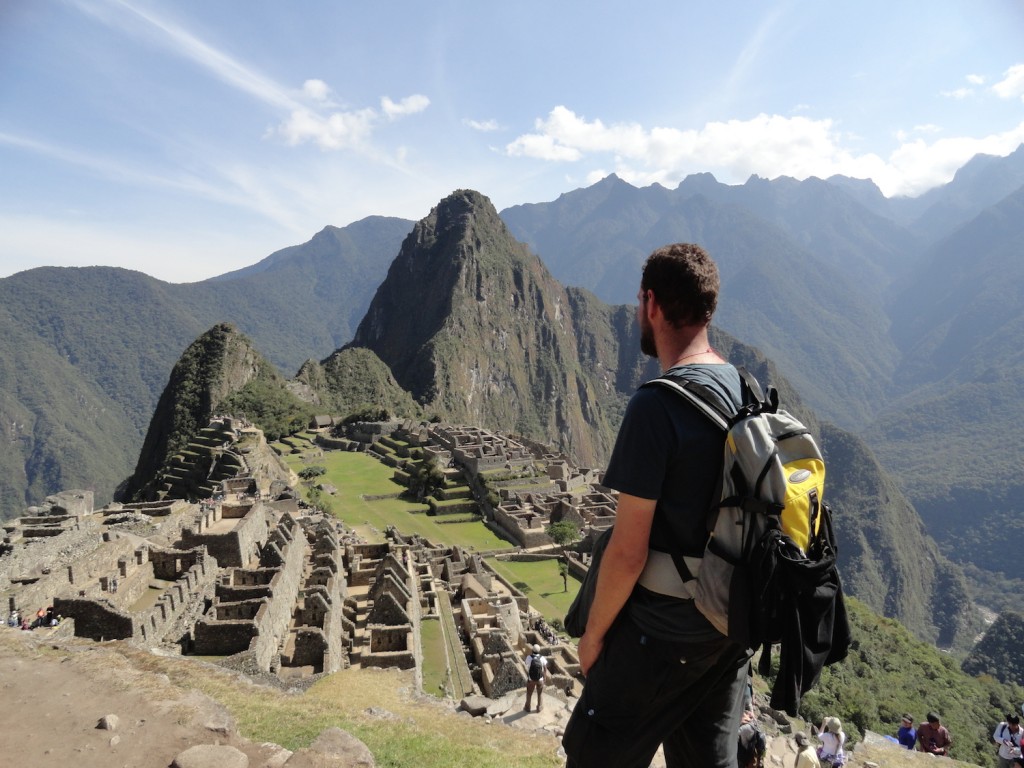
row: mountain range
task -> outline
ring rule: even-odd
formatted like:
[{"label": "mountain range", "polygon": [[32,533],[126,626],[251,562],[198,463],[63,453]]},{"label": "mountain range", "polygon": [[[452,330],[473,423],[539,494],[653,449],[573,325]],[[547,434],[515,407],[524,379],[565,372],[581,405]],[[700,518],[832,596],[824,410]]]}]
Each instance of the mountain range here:
[{"label": "mountain range", "polygon": [[[1020,401],[1019,355],[1010,338],[1020,321],[1020,270],[1012,258],[1021,243],[1024,149],[1006,158],[976,158],[927,200],[888,200],[869,182],[846,179],[753,179],[738,187],[723,186],[706,174],[690,177],[673,190],[655,186],[638,190],[613,176],[553,201],[496,212],[484,196],[464,190],[446,198],[420,223],[375,216],[342,229],[327,227],[307,243],[275,253],[252,267],[196,284],[169,285],[135,272],[105,268],[31,270],[0,281],[0,413],[8,447],[0,458],[0,511],[8,517],[58,488],[94,487],[101,502],[131,473],[148,425],[175,362],[192,339],[225,320],[237,326],[274,367],[297,373],[288,386],[326,410],[359,407],[386,393],[394,407],[536,436],[571,452],[582,465],[601,466],[628,392],[651,370],[638,355],[631,304],[642,260],[653,247],[675,240],[701,241],[719,262],[724,282],[714,344],[781,382],[817,415],[834,482],[850,589],[877,610],[899,618],[921,635],[945,644],[962,643],[971,626],[955,607],[968,604],[961,565],[976,584],[1008,584],[1015,546],[993,557],[991,532],[1017,542],[1023,527],[1016,500],[1023,445],[1010,425]],[[1000,608],[998,595],[986,589],[984,601]]]}]

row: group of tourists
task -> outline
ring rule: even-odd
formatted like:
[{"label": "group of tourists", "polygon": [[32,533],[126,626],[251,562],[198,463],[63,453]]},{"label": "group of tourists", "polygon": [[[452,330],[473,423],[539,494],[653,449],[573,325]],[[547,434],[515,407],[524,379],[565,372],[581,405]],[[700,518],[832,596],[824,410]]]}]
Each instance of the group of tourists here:
[{"label": "group of tourists", "polygon": [[797,752],[794,764],[795,768],[837,768],[846,764],[847,758],[845,751],[846,735],[843,730],[841,721],[833,716],[825,716],[818,730],[817,737],[820,744],[815,748],[808,734],[802,731],[798,732],[794,736]]},{"label": "group of tourists", "polygon": [[909,750],[916,750],[937,756],[948,756],[952,743],[952,738],[949,731],[941,722],[940,716],[935,712],[928,712],[925,722],[915,725],[915,721],[912,715],[908,713],[903,715],[894,740],[902,746]]},{"label": "group of tourists", "polygon": [[550,644],[557,643],[558,639],[555,633],[547,623],[542,618],[538,618],[534,625],[534,629]]},{"label": "group of tourists", "polygon": [[38,628],[51,627],[55,627],[62,621],[63,617],[54,613],[53,606],[45,608],[40,608],[33,619],[23,615],[17,610],[13,610],[6,619],[6,621],[0,620],[0,626],[6,625],[9,628],[16,628],[27,631],[34,630]]}]

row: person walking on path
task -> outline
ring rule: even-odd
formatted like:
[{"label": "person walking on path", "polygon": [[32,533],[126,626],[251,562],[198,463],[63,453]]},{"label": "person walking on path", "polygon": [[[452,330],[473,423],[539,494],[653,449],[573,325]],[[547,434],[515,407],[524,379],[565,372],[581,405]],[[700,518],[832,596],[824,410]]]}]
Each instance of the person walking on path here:
[{"label": "person walking on path", "polygon": [[531,712],[531,699],[535,690],[537,695],[537,712],[542,711],[543,707],[542,699],[545,682],[548,676],[547,667],[548,659],[540,653],[540,645],[534,644],[531,649],[531,653],[527,655],[525,662],[527,673],[527,696],[524,711]]},{"label": "person walking on path", "polygon": [[[638,389],[627,406],[603,483],[618,492],[615,524],[598,573],[594,598],[577,651],[586,683],[562,738],[569,768],[647,768],[662,744],[667,768],[734,768],[750,652],[718,632],[696,607],[691,595],[658,592],[644,572],[649,562],[655,567],[676,552],[700,558],[707,536],[706,523],[722,468],[725,433],[678,395],[659,386]],[[658,360],[664,375],[698,380],[736,408],[743,404],[740,374],[709,345],[708,328],[718,300],[719,272],[709,255],[697,245],[681,243],[656,249],[642,268],[637,312],[641,352]]]}]

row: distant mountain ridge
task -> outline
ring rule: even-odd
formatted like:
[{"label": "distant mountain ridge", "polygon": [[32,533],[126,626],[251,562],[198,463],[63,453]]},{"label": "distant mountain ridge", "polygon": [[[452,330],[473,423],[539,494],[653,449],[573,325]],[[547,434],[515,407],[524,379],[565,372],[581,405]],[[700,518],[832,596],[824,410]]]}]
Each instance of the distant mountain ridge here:
[{"label": "distant mountain ridge", "polygon": [[[544,424],[572,423],[577,400],[615,424],[614,391],[625,391],[638,375],[634,338],[628,337],[639,265],[651,248],[677,239],[703,242],[723,267],[724,289],[718,320],[722,329],[765,352],[823,418],[856,431],[898,480],[947,555],[1002,578],[1012,571],[1005,554],[987,545],[985,531],[997,528],[1013,541],[1024,535],[1018,480],[1024,449],[1008,424],[1019,422],[1022,398],[1016,309],[1020,287],[1019,191],[1024,185],[1020,149],[1008,158],[977,158],[944,187],[915,200],[884,198],[870,181],[833,177],[827,180],[753,179],[737,187],[723,186],[707,173],[689,177],[674,191],[659,186],[637,189],[613,177],[548,203],[514,207],[501,215],[513,237],[525,243],[561,286],[543,297],[549,310],[560,304],[563,320],[546,325],[551,356],[596,346],[606,367],[598,382],[574,371],[552,383],[552,391],[567,391],[570,374],[584,389],[548,411]],[[322,404],[381,398],[399,404],[412,396],[369,349],[344,349],[414,223],[373,216],[343,229],[328,227],[306,244],[278,252],[250,268],[189,286],[169,285],[135,272],[105,268],[34,270],[0,280],[0,415],[8,449],[0,453],[0,515],[11,516],[48,493],[71,486],[92,486],[102,502],[130,472],[152,410],[177,356],[204,330],[224,321],[234,323],[273,364],[288,374],[302,368],[311,380],[326,382]],[[430,373],[438,391],[455,392],[472,366],[469,353],[460,350],[463,368]],[[370,370],[358,388],[340,385],[342,368]],[[466,327],[487,319],[466,302],[459,322]],[[924,225],[927,210],[940,211],[945,232]],[[421,336],[422,347],[441,352],[444,336]],[[518,392],[546,391],[547,382],[527,381]],[[298,378],[290,386],[321,392]],[[526,268],[523,278],[548,285]]]}]

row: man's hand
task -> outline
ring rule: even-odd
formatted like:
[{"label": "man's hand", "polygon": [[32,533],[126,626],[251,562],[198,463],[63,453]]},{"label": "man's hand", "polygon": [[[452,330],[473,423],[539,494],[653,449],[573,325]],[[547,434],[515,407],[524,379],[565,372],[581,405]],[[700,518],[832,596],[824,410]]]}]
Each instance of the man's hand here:
[{"label": "man's hand", "polygon": [[590,632],[585,632],[578,644],[578,654],[583,674],[586,676],[591,668],[598,658],[603,649],[604,639]]}]

